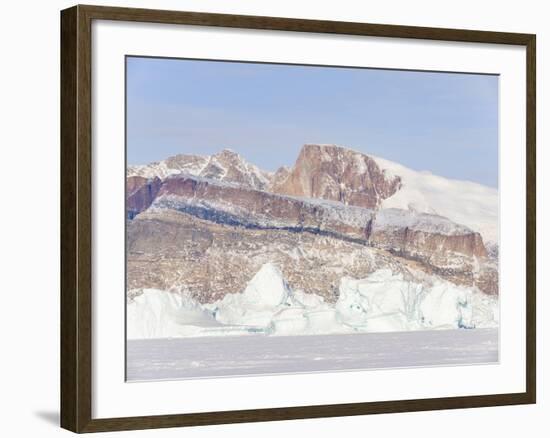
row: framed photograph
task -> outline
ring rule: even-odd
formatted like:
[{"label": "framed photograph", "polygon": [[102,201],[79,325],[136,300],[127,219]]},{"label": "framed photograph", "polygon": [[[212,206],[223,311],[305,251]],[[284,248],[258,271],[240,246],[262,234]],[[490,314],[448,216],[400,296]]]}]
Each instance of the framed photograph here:
[{"label": "framed photograph", "polygon": [[76,433],[536,403],[535,298],[535,35],[297,19],[87,6],[76,6],[61,12],[61,424]]}]

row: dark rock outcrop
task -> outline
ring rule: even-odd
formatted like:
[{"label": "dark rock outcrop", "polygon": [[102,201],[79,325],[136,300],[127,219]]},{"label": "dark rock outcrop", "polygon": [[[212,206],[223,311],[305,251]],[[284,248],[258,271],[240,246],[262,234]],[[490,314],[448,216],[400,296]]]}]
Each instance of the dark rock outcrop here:
[{"label": "dark rock outcrop", "polygon": [[139,176],[126,177],[126,213],[127,219],[133,219],[135,216],[149,207],[155,199],[160,189],[162,184],[161,180],[157,177],[150,179]]}]

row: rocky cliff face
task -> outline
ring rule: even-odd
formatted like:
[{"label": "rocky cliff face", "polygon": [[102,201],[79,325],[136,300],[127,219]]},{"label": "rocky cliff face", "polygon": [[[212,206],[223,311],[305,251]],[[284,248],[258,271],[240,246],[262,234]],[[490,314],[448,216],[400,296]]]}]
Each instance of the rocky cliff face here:
[{"label": "rocky cliff face", "polygon": [[277,263],[294,288],[310,291],[331,300],[342,277],[365,278],[373,269],[386,268],[410,275],[412,271],[435,275],[457,284],[477,288],[488,294],[498,294],[498,269],[493,250],[489,255],[480,234],[441,216],[395,208],[380,209],[381,202],[399,190],[401,182],[399,175],[387,175],[369,156],[334,146],[305,145],[293,168],[281,168],[274,174],[267,173],[244,161],[239,155],[227,150],[210,157],[178,156],[147,168],[131,169],[127,178],[128,232],[128,283],[130,289],[149,287],[164,289],[185,285],[201,303],[219,299],[225,294],[242,290],[247,280],[265,263]]},{"label": "rocky cliff face", "polygon": [[455,224],[440,216],[397,209],[386,209],[375,213],[368,241],[374,246],[413,259],[417,259],[440,269],[457,269],[470,264],[473,258],[485,259],[488,255],[480,235],[466,227]]},{"label": "rocky cliff face", "polygon": [[222,184],[215,181],[182,175],[165,179],[159,191],[153,207],[177,210],[215,222],[251,228],[283,228],[289,230],[322,234],[332,234],[341,238],[352,238],[371,245],[413,256],[417,254],[437,255],[441,253],[456,253],[472,257],[486,257],[487,254],[480,235],[465,227],[455,224],[444,217],[404,210],[390,209],[379,211],[327,201],[287,196],[256,190],[233,184]]},{"label": "rocky cliff face", "polygon": [[373,210],[322,201],[280,195],[232,184],[223,184],[216,181],[187,176],[166,178],[153,205],[156,208],[177,210],[200,218],[227,225],[249,228],[266,229],[281,229],[297,232],[308,232],[316,234],[333,235],[342,239],[366,241],[367,227],[373,216]]},{"label": "rocky cliff face", "polygon": [[332,145],[310,145],[303,147],[293,168],[287,171],[283,168],[279,173],[279,178],[274,179],[270,188],[273,192],[288,195],[323,199],[341,202],[346,205],[353,205],[373,209],[378,207],[382,201],[395,193],[400,188],[400,178],[386,175],[372,158],[357,152]]},{"label": "rocky cliff face", "polygon": [[411,260],[415,260],[427,267],[432,272],[440,277],[459,285],[475,286],[482,291],[490,295],[496,294],[498,289],[498,275],[497,268],[487,259],[485,249],[478,233],[470,233],[459,235],[447,235],[405,228],[378,229],[371,234],[369,243],[377,248],[386,250],[390,253]]},{"label": "rocky cliff face", "polygon": [[[200,178],[180,175],[168,178],[163,182],[151,207],[157,218],[177,212],[230,229],[236,243],[250,238],[246,230],[270,231],[274,238],[279,231],[303,236],[326,237],[386,251],[390,254],[418,262],[427,269],[458,284],[474,283],[474,268],[478,259],[486,257],[485,249],[478,233],[453,223],[442,217],[394,209],[378,211],[333,202],[291,197],[255,190],[234,184],[222,183]],[[483,282],[481,289],[485,289],[489,286]],[[140,223],[141,214],[134,222]],[[160,222],[156,220],[153,225],[158,227]],[[141,234],[146,233],[143,227]]]},{"label": "rocky cliff face", "polygon": [[131,176],[126,179],[126,183],[127,203],[126,207],[127,213],[127,219],[133,219],[136,215],[145,210],[150,206],[155,199],[159,191],[162,184],[161,180],[157,177],[150,178],[152,179],[139,176]]},{"label": "rocky cliff face", "polygon": [[[221,299],[227,294],[241,292],[248,282],[265,263],[275,263],[283,272],[285,278],[293,289],[316,294],[322,297],[328,302],[335,302],[338,298],[338,291],[342,277],[365,278],[377,269],[389,269],[396,274],[401,274],[407,279],[423,282],[428,277],[435,275],[462,286],[481,286],[482,276],[478,279],[473,269],[443,271],[423,262],[405,257],[355,241],[345,240],[336,237],[305,232],[300,233],[279,229],[260,229],[229,226],[173,210],[149,209],[128,224],[128,290],[151,288],[166,290],[185,288],[198,302],[205,303]],[[497,271],[486,270],[481,276]],[[490,289],[478,288],[489,293]]]}]

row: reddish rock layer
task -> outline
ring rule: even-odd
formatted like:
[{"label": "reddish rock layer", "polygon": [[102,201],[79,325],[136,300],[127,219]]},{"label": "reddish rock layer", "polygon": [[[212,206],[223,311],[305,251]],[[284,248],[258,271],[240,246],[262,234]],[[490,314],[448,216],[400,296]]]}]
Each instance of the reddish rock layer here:
[{"label": "reddish rock layer", "polygon": [[162,184],[161,180],[156,177],[152,179],[148,179],[140,176],[131,176],[126,179],[126,192],[127,196],[126,205],[126,213],[128,219],[133,219],[138,214],[148,208],[152,204],[158,193]]},{"label": "reddish rock layer", "polygon": [[271,188],[272,192],[290,195],[324,199],[341,202],[347,205],[353,205],[373,209],[378,207],[382,201],[392,195],[399,189],[401,182],[400,177],[391,177],[385,174],[373,159],[363,154],[347,149],[330,145],[304,145],[293,168],[286,172],[277,172],[285,178],[274,178]]},{"label": "reddish rock layer", "polygon": [[341,237],[366,241],[367,227],[374,214],[371,210],[337,204],[318,202],[274,194],[237,185],[223,184],[187,176],[166,178],[159,192],[155,206],[183,211],[216,222],[258,228],[279,228],[337,235]]}]

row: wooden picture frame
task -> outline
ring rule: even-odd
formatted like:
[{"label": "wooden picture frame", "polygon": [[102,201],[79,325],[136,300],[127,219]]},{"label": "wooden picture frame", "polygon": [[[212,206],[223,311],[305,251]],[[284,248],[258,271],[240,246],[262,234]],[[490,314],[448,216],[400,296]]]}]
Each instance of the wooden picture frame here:
[{"label": "wooden picture frame", "polygon": [[[89,432],[283,420],[448,409],[536,403],[536,231],[536,163],[535,140],[536,81],[535,77],[536,35],[527,34],[326,21],[283,18],[88,6],[79,6],[61,11],[61,427],[76,432]],[[301,32],[496,44],[525,46],[526,50],[526,132],[525,145],[527,155],[526,206],[527,233],[526,238],[526,392],[519,393],[325,405],[135,417],[92,419],[92,219],[92,157],[91,153],[92,117],[91,71],[92,67],[92,24],[93,20],[107,20]]]}]

